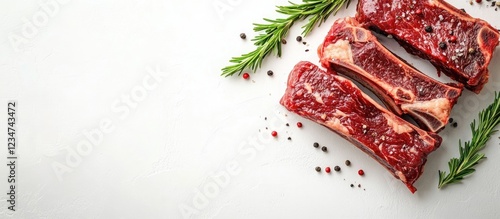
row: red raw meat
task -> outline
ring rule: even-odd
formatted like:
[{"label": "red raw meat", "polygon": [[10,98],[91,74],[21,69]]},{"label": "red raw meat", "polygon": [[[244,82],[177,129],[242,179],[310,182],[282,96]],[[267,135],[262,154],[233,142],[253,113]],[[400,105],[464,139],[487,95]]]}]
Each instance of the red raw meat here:
[{"label": "red raw meat", "polygon": [[413,118],[423,129],[434,132],[441,130],[448,122],[450,111],[463,91],[463,84],[444,84],[425,75],[386,49],[369,30],[362,28],[354,18],[345,18],[338,20],[334,23],[323,44],[319,47],[318,52],[323,66],[353,78],[370,89],[380,97],[392,111],[398,115],[407,114]]},{"label": "red raw meat", "polygon": [[364,93],[349,80],[335,74],[325,72],[315,65],[308,62],[299,62],[289,75],[286,91],[280,102],[288,110],[320,124],[330,129],[343,137],[376,160],[386,168],[397,178],[404,182],[413,194],[416,190],[413,185],[422,173],[428,155],[440,146],[442,139],[437,134],[429,133],[414,126],[395,115],[378,104]]},{"label": "red raw meat", "polygon": [[488,79],[489,75],[488,66],[495,48],[499,43],[500,33],[485,21],[472,17],[442,0],[358,0],[356,19],[364,26],[387,35],[391,35],[410,53],[428,60],[440,71],[452,78],[463,83],[470,90],[479,93]]}]

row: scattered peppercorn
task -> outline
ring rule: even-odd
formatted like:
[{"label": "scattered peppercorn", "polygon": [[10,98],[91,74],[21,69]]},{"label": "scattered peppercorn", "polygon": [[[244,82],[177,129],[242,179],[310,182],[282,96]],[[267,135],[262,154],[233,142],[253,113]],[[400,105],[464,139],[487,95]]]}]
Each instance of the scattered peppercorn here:
[{"label": "scattered peppercorn", "polygon": [[293,139],[290,137],[288,137],[288,140],[291,141]]},{"label": "scattered peppercorn", "polygon": [[464,12],[465,14],[466,12],[464,8],[459,9]]},{"label": "scattered peppercorn", "polygon": [[361,188],[361,184],[358,184],[358,188]]},{"label": "scattered peppercorn", "polygon": [[286,126],[289,127],[289,123],[286,123]]},{"label": "scattered peppercorn", "polygon": [[321,167],[318,166],[314,169],[318,172],[322,171],[321,170]]},{"label": "scattered peppercorn", "polygon": [[350,160],[346,160],[345,163],[346,166],[350,166],[351,164]]},{"label": "scattered peppercorn", "polygon": [[316,148],[320,147],[319,146],[319,143],[315,142],[314,144],[313,142],[313,146]]},{"label": "scattered peppercorn", "polygon": [[457,122],[454,122],[452,125],[452,127],[456,128],[458,126]]},{"label": "scattered peppercorn", "polygon": [[247,79],[251,76],[247,73],[245,73],[241,76],[245,79]]},{"label": "scattered peppercorn", "polygon": [[433,29],[432,27],[428,25],[429,26],[425,26],[425,28],[424,28],[426,32],[430,33],[434,30]]},{"label": "scattered peppercorn", "polygon": [[268,76],[273,76],[274,72],[272,70],[268,70],[267,73]]},{"label": "scattered peppercorn", "polygon": [[364,172],[361,168],[359,171],[358,169],[358,174],[361,176],[365,175],[364,174]]},{"label": "scattered peppercorn", "polygon": [[287,44],[287,41],[284,39],[281,40],[282,44]]},{"label": "scattered peppercorn", "polygon": [[272,131],[271,134],[273,137],[277,137],[278,133],[276,131]]},{"label": "scattered peppercorn", "polygon": [[327,147],[324,146],[320,149],[324,152],[327,152]]},{"label": "scattered peppercorn", "polygon": [[298,42],[301,42],[303,38],[301,36],[297,36],[296,39]]},{"label": "scattered peppercorn", "polygon": [[453,118],[449,118],[448,123],[451,123],[455,120]]},{"label": "scattered peppercorn", "polygon": [[327,173],[330,173],[331,171],[330,167],[326,167],[325,170]]},{"label": "scattered peppercorn", "polygon": [[337,173],[338,172],[342,169],[338,166],[335,166],[334,169]]},{"label": "scattered peppercorn", "polygon": [[350,184],[350,187],[353,188],[355,186],[352,184]]},{"label": "scattered peppercorn", "polygon": [[265,120],[267,120],[267,117],[265,117]]},{"label": "scattered peppercorn", "polygon": [[457,37],[455,36],[451,36],[450,38],[450,42],[454,42],[453,43],[457,41]]},{"label": "scattered peppercorn", "polygon": [[309,52],[309,49],[306,49],[305,52]]},{"label": "scattered peppercorn", "polygon": [[446,50],[447,46],[445,42],[440,42],[439,45],[440,48],[444,50],[445,48]]},{"label": "scattered peppercorn", "polygon": [[303,124],[301,122],[297,122],[297,127],[299,128],[303,127]]},{"label": "scattered peppercorn", "polygon": [[246,34],[245,33],[241,33],[240,36],[241,39],[246,39]]},{"label": "scattered peppercorn", "polygon": [[303,45],[306,45],[307,43],[308,42],[303,42]]}]

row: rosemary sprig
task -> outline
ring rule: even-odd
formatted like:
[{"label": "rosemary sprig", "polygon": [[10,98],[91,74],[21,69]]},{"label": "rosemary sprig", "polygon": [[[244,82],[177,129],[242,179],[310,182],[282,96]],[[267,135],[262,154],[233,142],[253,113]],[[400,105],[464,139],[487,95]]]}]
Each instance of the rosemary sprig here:
[{"label": "rosemary sprig", "polygon": [[292,25],[297,21],[305,19],[310,16],[311,16],[307,24],[302,27],[304,29],[302,33],[305,37],[311,32],[316,25],[320,26],[332,13],[336,14],[343,4],[347,3],[348,7],[350,0],[302,0],[303,4],[297,4],[292,2],[287,6],[277,6],[277,12],[289,16],[285,18],[271,19],[264,18],[265,24],[254,24],[254,32],[264,32],[251,39],[257,47],[254,51],[244,54],[239,57],[234,57],[229,61],[234,64],[223,68],[221,75],[226,77],[236,74],[240,75],[244,70],[248,68],[255,72],[259,68],[261,67],[263,59],[272,51],[276,52],[277,56],[281,57],[282,51],[281,44],[282,40],[286,37]]},{"label": "rosemary sprig", "polygon": [[448,175],[444,170],[443,172],[439,171],[439,181],[438,188],[441,188],[446,185],[459,182],[467,176],[475,172],[474,167],[478,164],[480,160],[484,159],[485,155],[478,152],[485,147],[487,142],[493,134],[497,132],[495,128],[500,122],[500,94],[495,93],[495,101],[485,109],[479,113],[479,123],[477,129],[475,119],[471,124],[472,136],[472,140],[465,143],[463,148],[460,140],[459,143],[459,158],[452,158],[448,163],[450,173]]}]

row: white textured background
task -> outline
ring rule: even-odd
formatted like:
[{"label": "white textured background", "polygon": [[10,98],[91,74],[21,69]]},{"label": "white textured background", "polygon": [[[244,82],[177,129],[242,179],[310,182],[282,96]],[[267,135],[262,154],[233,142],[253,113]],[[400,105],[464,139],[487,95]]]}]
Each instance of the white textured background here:
[{"label": "white textured background", "polygon": [[[212,0],[170,1],[52,0],[0,1],[0,116],[0,127],[6,127],[6,100],[18,99],[18,139],[17,200],[15,213],[7,210],[6,130],[1,131],[0,180],[0,218],[181,218],[190,215],[196,218],[500,218],[500,171],[500,146],[496,134],[484,150],[488,158],[478,166],[477,172],[462,184],[450,186],[442,190],[437,189],[437,169],[446,170],[448,159],[458,154],[458,138],[469,139],[471,134],[468,125],[481,109],[491,102],[494,90],[500,90],[500,54],[496,54],[490,67],[491,81],[480,96],[465,92],[452,114],[460,126],[455,129],[449,127],[441,133],[445,140],[441,148],[429,157],[425,172],[416,185],[419,191],[413,195],[376,162],[338,136],[317,125],[286,112],[278,103],[284,89],[288,73],[298,60],[309,60],[317,63],[316,48],[336,17],[304,39],[311,45],[305,46],[293,40],[301,31],[298,24],[292,30],[282,58],[268,58],[262,68],[247,81],[238,77],[224,78],[219,76],[221,68],[228,64],[229,58],[251,50],[252,24],[264,17],[277,17],[273,7],[287,1]],[[500,27],[500,12],[483,5],[469,5],[467,0],[456,0],[451,3]],[[382,38],[383,43],[425,72],[435,77],[435,69],[428,63],[408,55],[390,39]],[[342,173],[318,174],[313,170],[318,167],[341,165]],[[325,154],[311,146],[316,141],[329,147],[329,152]],[[347,10],[342,10],[337,17],[354,15],[355,0]],[[267,128],[279,131],[279,139],[271,139]],[[51,3],[56,6],[48,15],[43,6]],[[362,167],[367,174],[362,178],[355,173]],[[270,78],[264,73],[271,68],[276,74]],[[238,35],[247,32],[248,40],[242,41]],[[299,130],[294,124],[301,120],[305,126]],[[342,163],[349,158],[353,164],[348,168]],[[363,189],[349,187],[350,183],[361,184]],[[93,142],[89,141],[88,133],[93,133]]]}]

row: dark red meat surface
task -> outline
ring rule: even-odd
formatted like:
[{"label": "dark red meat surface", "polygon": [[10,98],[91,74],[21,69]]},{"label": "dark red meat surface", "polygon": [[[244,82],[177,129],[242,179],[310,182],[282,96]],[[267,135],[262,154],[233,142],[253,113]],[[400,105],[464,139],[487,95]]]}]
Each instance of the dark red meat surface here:
[{"label": "dark red meat surface", "polygon": [[447,124],[452,108],[461,94],[463,88],[462,84],[444,84],[431,78],[409,65],[384,47],[369,30],[362,28],[354,18],[344,18],[335,21],[323,43],[318,50],[322,65],[327,68],[346,75],[356,80],[370,89],[380,97],[393,112],[399,115],[408,114],[423,128],[429,131],[436,132],[440,130]]},{"label": "dark red meat surface", "polygon": [[[489,74],[488,67],[493,53],[499,42],[500,35],[498,31],[486,22],[480,19],[474,18],[459,10],[442,0],[358,0],[356,19],[363,25],[382,33],[393,36],[407,51],[428,60],[440,71],[452,78],[463,83],[469,89],[478,94],[488,80]],[[439,47],[442,42],[447,46]]]},{"label": "dark red meat surface", "polygon": [[288,110],[320,124],[339,134],[375,159],[386,168],[397,178],[404,182],[411,192],[415,193],[416,189],[413,185],[422,173],[428,154],[439,147],[441,139],[438,135],[424,131],[403,120],[378,104],[365,94],[350,81],[338,75],[325,72],[310,62],[300,62],[294,67],[289,76],[286,91],[280,102]]}]

